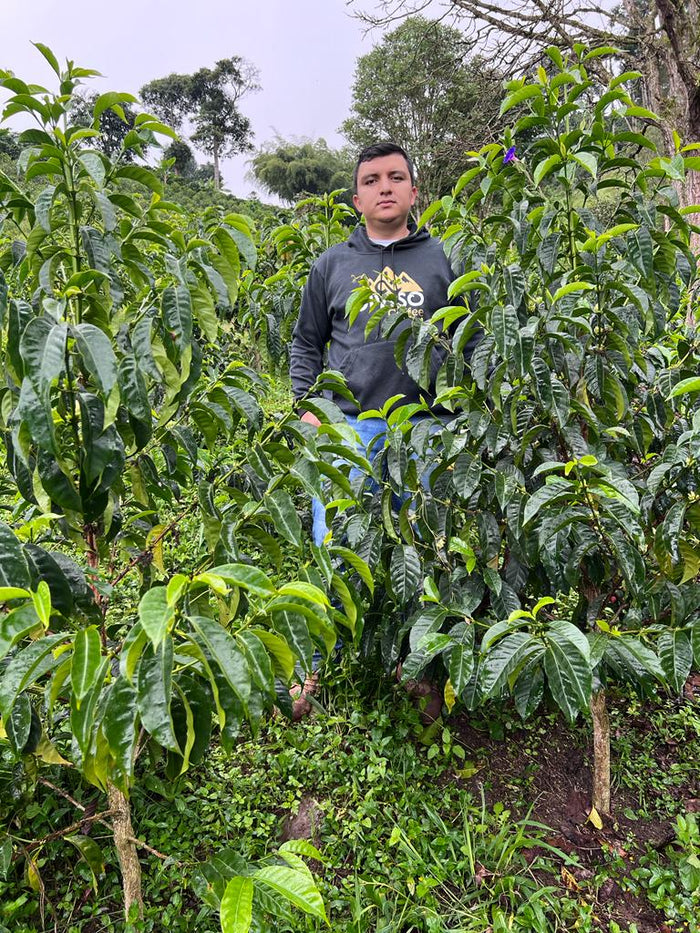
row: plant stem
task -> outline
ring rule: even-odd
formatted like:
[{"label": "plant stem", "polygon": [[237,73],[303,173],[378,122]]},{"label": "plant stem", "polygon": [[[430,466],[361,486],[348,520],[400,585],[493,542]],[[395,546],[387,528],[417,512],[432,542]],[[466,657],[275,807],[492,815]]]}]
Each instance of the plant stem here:
[{"label": "plant stem", "polygon": [[602,815],[610,815],[611,792],[610,787],[610,727],[604,688],[592,693],[590,704],[593,723],[593,769],[592,792],[592,806]]},{"label": "plant stem", "polygon": [[123,792],[109,782],[107,789],[109,806],[112,813],[112,818],[114,841],[121,870],[125,915],[128,921],[133,905],[137,904],[138,918],[143,919],[143,903],[141,879],[141,869],[134,840],[135,839],[131,821],[130,804]]}]

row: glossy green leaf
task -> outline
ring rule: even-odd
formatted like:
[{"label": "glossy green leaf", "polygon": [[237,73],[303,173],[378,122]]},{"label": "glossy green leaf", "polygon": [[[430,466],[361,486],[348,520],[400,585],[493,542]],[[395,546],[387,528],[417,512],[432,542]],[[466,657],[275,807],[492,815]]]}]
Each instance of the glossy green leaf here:
[{"label": "glossy green leaf", "polygon": [[265,503],[269,511],[278,534],[295,546],[300,547],[302,540],[302,531],[300,519],[290,495],[284,489],[278,489],[265,497]]},{"label": "glossy green leaf", "polygon": [[12,530],[7,524],[0,522],[0,586],[27,590],[31,588],[31,580],[28,566],[22,551],[21,545]]},{"label": "glossy green leaf", "polygon": [[583,633],[572,624],[561,621],[554,621],[549,625],[545,638],[547,647],[544,656],[544,668],[549,688],[555,701],[569,721],[573,721],[578,712],[588,708],[592,687],[592,681],[589,644]]},{"label": "glossy green leaf", "polygon": [[168,600],[168,591],[164,586],[152,588],[145,593],[139,602],[138,613],[142,628],[152,643],[154,648],[158,648],[168,631],[174,615],[174,611]]},{"label": "glossy green leaf", "polygon": [[170,708],[172,693],[173,645],[171,636],[166,635],[158,649],[154,649],[152,645],[147,646],[140,658],[137,675],[137,705],[143,726],[163,747],[181,753],[174,732]]},{"label": "glossy green leaf", "polygon": [[92,877],[93,890],[97,893],[98,889],[98,880],[105,874],[105,865],[103,856],[101,850],[93,838],[86,835],[69,835],[64,838],[74,845],[90,869]]},{"label": "glossy green leaf", "polygon": [[234,563],[218,565],[212,568],[210,572],[220,577],[231,585],[238,586],[258,596],[268,596],[275,595],[276,590],[266,573],[258,568],[245,564]]},{"label": "glossy green leaf", "polygon": [[195,633],[196,640],[201,640],[211,657],[219,667],[227,683],[243,704],[248,702],[251,692],[251,680],[249,668],[244,654],[240,650],[231,634],[218,623],[206,617],[193,615],[188,617]]},{"label": "glossy green leaf", "polygon": [[689,633],[684,630],[672,629],[660,635],[658,645],[659,658],[666,681],[676,693],[680,693],[690,673],[693,661],[693,651]]},{"label": "glossy green leaf", "polygon": [[421,578],[421,562],[418,553],[414,547],[400,544],[393,547],[390,565],[390,575],[391,587],[400,603],[410,602],[417,594]]},{"label": "glossy green leaf", "polygon": [[99,632],[96,626],[90,626],[78,631],[75,636],[72,666],[71,671],[71,682],[73,693],[79,707],[81,700],[88,694],[94,683],[101,661],[101,641]]},{"label": "glossy green leaf", "polygon": [[110,339],[100,328],[88,323],[83,323],[73,326],[72,331],[85,368],[94,379],[101,390],[104,397],[108,397],[117,381],[117,363]]},{"label": "glossy green leaf", "polygon": [[252,923],[253,899],[253,879],[249,877],[236,876],[228,882],[221,901],[220,914],[222,933],[248,933]]},{"label": "glossy green leaf", "polygon": [[266,885],[273,889],[276,893],[307,914],[328,922],[322,897],[312,878],[294,869],[284,866],[274,866],[257,870],[253,876],[255,882]]},{"label": "glossy green leaf", "polygon": [[49,316],[31,319],[26,326],[20,340],[20,352],[24,366],[25,375],[30,379],[38,395],[45,396],[48,392],[50,386],[61,374],[65,367],[65,347],[68,330],[65,324],[54,322]]},{"label": "glossy green leaf", "polygon": [[127,791],[133,772],[134,762],[133,757],[138,735],[136,690],[125,677],[120,676],[110,685],[102,726],[110,751],[115,758],[117,770],[124,778],[120,781],[117,774],[114,779],[121,784],[122,790]]}]

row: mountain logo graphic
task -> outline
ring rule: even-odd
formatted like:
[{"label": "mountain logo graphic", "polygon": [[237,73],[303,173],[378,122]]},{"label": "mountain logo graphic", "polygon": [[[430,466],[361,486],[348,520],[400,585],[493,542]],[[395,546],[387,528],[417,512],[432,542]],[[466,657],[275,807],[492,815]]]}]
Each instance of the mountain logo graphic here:
[{"label": "mountain logo graphic", "polygon": [[[418,293],[421,297],[420,304],[422,304],[423,296],[422,288],[415,280],[404,271],[397,274],[391,267],[385,266],[384,268],[374,280],[369,280],[367,284],[375,294],[392,293]],[[413,300],[411,304],[419,302]]]}]

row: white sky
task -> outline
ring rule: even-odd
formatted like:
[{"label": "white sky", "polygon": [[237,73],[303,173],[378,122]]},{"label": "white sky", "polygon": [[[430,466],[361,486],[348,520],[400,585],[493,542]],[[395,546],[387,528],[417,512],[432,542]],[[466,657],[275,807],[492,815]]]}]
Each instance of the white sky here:
[{"label": "white sky", "polygon": [[[259,67],[261,91],[242,100],[241,109],[252,121],[256,146],[273,139],[277,132],[283,137],[323,137],[331,146],[344,143],[337,129],[349,111],[356,58],[369,52],[381,34],[363,35],[363,26],[353,18],[345,0],[167,0],[120,0],[113,4],[90,0],[0,0],[0,68],[8,69],[24,80],[53,87],[51,71],[31,42],[36,40],[50,46],[61,62],[70,57],[78,65],[99,69],[105,77],[94,83],[96,91],[117,90],[136,94],[147,81],[173,72],[190,73],[238,53]],[[246,179],[248,155],[238,156],[223,163],[224,184],[236,195],[247,196],[255,183]],[[371,0],[362,5],[370,9]]]}]

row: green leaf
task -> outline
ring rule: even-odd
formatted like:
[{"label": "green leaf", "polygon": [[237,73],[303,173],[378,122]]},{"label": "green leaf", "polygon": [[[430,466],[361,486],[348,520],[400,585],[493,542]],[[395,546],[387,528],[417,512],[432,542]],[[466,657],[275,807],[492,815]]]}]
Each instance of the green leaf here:
[{"label": "green leaf", "polygon": [[171,636],[167,635],[158,649],[154,649],[152,645],[148,645],[141,657],[138,668],[137,681],[137,705],[143,726],[156,740],[161,746],[181,754],[174,731],[170,707],[172,694],[173,644]]},{"label": "green leaf", "polygon": [[162,297],[162,307],[163,321],[172,338],[180,350],[184,350],[191,343],[192,331],[192,308],[189,290],[183,286],[170,286],[164,289]]},{"label": "green leaf", "polygon": [[65,368],[65,351],[67,328],[64,323],[55,323],[49,316],[31,319],[26,326],[20,340],[20,352],[24,366],[25,375],[29,378],[40,396],[47,395],[52,382],[58,378]]},{"label": "green leaf", "polygon": [[154,172],[141,166],[131,165],[126,165],[121,167],[114,173],[114,177],[125,178],[136,182],[162,196],[163,192],[163,187],[161,182]]},{"label": "green leaf", "polygon": [[197,636],[204,644],[209,654],[219,667],[225,679],[233,691],[243,704],[247,704],[251,693],[251,682],[250,673],[245,655],[241,652],[231,634],[218,623],[204,616],[188,616],[189,620]]},{"label": "green leaf", "polygon": [[691,377],[679,381],[673,388],[668,397],[669,399],[694,392],[700,391],[700,377]]},{"label": "green leaf", "polygon": [[88,755],[93,739],[93,734],[95,723],[95,716],[109,663],[109,658],[103,657],[92,677],[92,685],[84,697],[80,701],[75,691],[71,694],[70,705],[70,725],[73,735],[84,758]]},{"label": "green leaf", "polygon": [[471,497],[478,487],[481,479],[482,469],[482,462],[480,458],[477,458],[467,451],[462,451],[455,461],[452,476],[452,481],[456,491],[462,498],[467,499]]},{"label": "green leaf", "polygon": [[302,543],[302,528],[300,519],[290,495],[284,489],[278,489],[265,496],[265,502],[274,523],[277,533],[296,547],[300,547]]},{"label": "green leaf", "polygon": [[10,661],[0,679],[0,715],[4,719],[8,716],[17,697],[24,689],[30,686],[60,663],[59,658],[54,654],[54,650],[60,642],[65,642],[66,636],[62,632],[40,638],[19,651]]},{"label": "green leaf", "polygon": [[77,707],[93,687],[97,673],[101,663],[101,643],[99,631],[95,625],[78,631],[75,636],[73,657],[71,669],[71,684]]},{"label": "green leaf", "polygon": [[561,154],[555,153],[539,163],[535,169],[533,175],[533,180],[535,185],[538,186],[542,180],[548,176],[556,167],[562,163]]},{"label": "green leaf", "polygon": [[390,566],[390,581],[392,589],[400,603],[408,603],[417,595],[421,578],[421,563],[418,553],[414,547],[400,544],[393,548]]},{"label": "green leaf", "polygon": [[222,933],[248,933],[252,923],[253,897],[253,880],[249,877],[236,876],[228,882],[221,901],[220,914]]},{"label": "green leaf", "polygon": [[286,640],[289,647],[295,656],[302,664],[305,670],[310,671],[314,649],[314,645],[310,637],[309,626],[303,613],[282,609],[272,613],[275,630]]},{"label": "green leaf", "polygon": [[130,682],[123,675],[114,681],[109,690],[102,726],[110,751],[115,758],[117,770],[123,775],[122,790],[127,791],[132,777],[134,764],[133,755],[138,736],[137,719],[137,700],[136,691]]},{"label": "green leaf", "polygon": [[691,670],[693,659],[693,652],[689,633],[684,630],[673,629],[661,634],[658,644],[659,658],[667,683],[677,693],[681,692]]},{"label": "green leaf", "polygon": [[544,668],[550,690],[555,701],[569,721],[573,721],[579,711],[587,709],[590,700],[592,680],[589,643],[581,631],[569,622],[555,621],[549,625],[545,638],[547,647],[544,657]]},{"label": "green leaf", "polygon": [[148,590],[141,599],[138,608],[139,618],[143,629],[153,645],[154,649],[157,649],[168,631],[170,623],[174,616],[174,609],[169,605],[166,587],[160,586]]},{"label": "green leaf", "polygon": [[524,631],[516,631],[494,643],[483,658],[480,670],[481,688],[485,697],[497,696],[511,678],[515,679],[520,671],[530,662],[544,653],[544,647],[540,641]]},{"label": "green leaf", "polygon": [[110,339],[100,328],[88,323],[76,324],[72,329],[83,363],[88,372],[92,375],[106,399],[117,381],[117,363]]},{"label": "green leaf", "polygon": [[19,541],[9,526],[0,521],[0,586],[16,588],[27,590],[31,589],[31,579],[28,566]]},{"label": "green leaf", "polygon": [[503,116],[507,111],[529,99],[535,97],[542,98],[542,88],[536,85],[526,85],[507,95],[500,107],[500,116]]},{"label": "green leaf", "polygon": [[218,336],[219,324],[217,316],[215,303],[210,291],[203,285],[191,290],[191,294],[192,304],[195,317],[200,328],[210,343],[216,343]]},{"label": "green leaf", "polygon": [[60,67],[54,54],[50,48],[44,44],[39,42],[32,42],[32,43],[47,61],[56,75],[60,77]]},{"label": "green leaf", "polygon": [[277,591],[267,575],[261,569],[245,564],[234,563],[219,565],[211,568],[210,572],[220,577],[230,584],[243,588],[256,595],[265,597],[275,595]]},{"label": "green leaf", "polygon": [[86,835],[66,835],[65,839],[76,847],[81,856],[88,866],[91,872],[93,888],[96,894],[98,890],[98,879],[104,875],[105,871],[104,859],[101,850],[95,841],[90,837]]},{"label": "green leaf", "polygon": [[[0,659],[4,658],[13,646],[28,634],[32,633],[39,628],[41,624],[32,603],[27,603],[0,617]],[[15,588],[7,588],[13,592]]]},{"label": "green leaf", "polygon": [[571,482],[559,477],[549,476],[545,484],[532,495],[528,499],[524,510],[523,523],[525,525],[532,521],[543,507],[551,505],[561,499],[574,493],[574,488]]},{"label": "green leaf", "polygon": [[507,358],[511,353],[518,340],[519,321],[514,307],[509,304],[498,305],[493,310],[491,316],[491,325],[496,345],[496,349],[503,358]]},{"label": "green leaf", "polygon": [[289,682],[294,672],[295,658],[285,639],[274,633],[264,629],[250,629],[250,632],[260,639],[270,656],[275,670],[285,683]]},{"label": "green leaf", "polygon": [[0,845],[0,878],[5,880],[12,861],[12,841],[10,836],[5,836]]},{"label": "green leaf", "polygon": [[345,565],[356,572],[371,594],[374,592],[374,579],[371,571],[367,563],[353,551],[347,548],[338,546],[331,546],[329,549],[330,553],[342,559]]},{"label": "green leaf", "polygon": [[36,611],[37,615],[45,629],[48,628],[51,614],[51,594],[48,585],[45,581],[41,580],[38,585],[36,591],[31,594],[34,607]]},{"label": "green leaf", "polygon": [[307,914],[328,922],[322,897],[312,878],[307,875],[296,870],[285,866],[273,866],[257,870],[253,876],[256,883],[261,883],[268,886],[284,898]]},{"label": "green leaf", "polygon": [[469,682],[474,671],[475,665],[474,649],[470,646],[457,645],[452,650],[450,654],[448,672],[449,670],[449,678],[457,695],[461,694]]},{"label": "green leaf", "polygon": [[25,747],[29,738],[32,721],[32,709],[29,697],[26,693],[22,693],[17,698],[11,713],[6,722],[7,737],[15,753],[21,754]]},{"label": "green leaf", "polygon": [[588,291],[595,289],[593,285],[587,282],[580,281],[578,282],[571,282],[559,288],[552,297],[552,302],[555,303],[564,297],[570,294],[579,292]]}]

